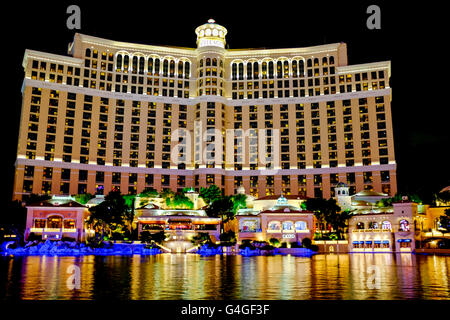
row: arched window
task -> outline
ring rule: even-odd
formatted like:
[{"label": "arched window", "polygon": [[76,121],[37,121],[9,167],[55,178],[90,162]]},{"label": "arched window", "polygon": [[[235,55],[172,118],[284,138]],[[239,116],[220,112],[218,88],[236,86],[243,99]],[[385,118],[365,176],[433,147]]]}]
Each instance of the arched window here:
[{"label": "arched window", "polygon": [[91,51],[88,47],[85,52],[85,57],[90,57],[91,55]]},{"label": "arched window", "polygon": [[274,231],[278,231],[281,230],[281,223],[278,221],[272,221],[268,223],[268,230]]},{"label": "arched window", "polygon": [[199,67],[203,67],[203,59],[201,59],[199,65]]},{"label": "arched window", "polygon": [[382,229],[386,230],[390,230],[391,228],[391,223],[388,221],[383,221],[382,224]]},{"label": "arched window", "polygon": [[239,73],[239,80],[243,80],[244,71],[244,67],[243,63],[239,63],[238,67]]},{"label": "arched window", "polygon": [[159,58],[155,58],[154,65],[154,74],[157,76],[159,76],[160,68],[160,60]]},{"label": "arched window", "polygon": [[310,67],[312,67],[312,61],[313,60],[309,59],[307,61],[307,65],[308,69]]},{"label": "arched window", "polygon": [[169,61],[166,59],[164,59],[163,64],[163,76],[165,76],[165,78],[168,74],[168,67]]},{"label": "arched window", "polygon": [[170,60],[169,75],[170,77],[174,77],[175,71],[175,62],[174,60]]},{"label": "arched window", "polygon": [[274,65],[273,61],[269,61],[268,67],[269,71],[268,70],[269,74],[269,78],[272,79],[274,76]]},{"label": "arched window", "polygon": [[263,61],[265,62],[262,62],[262,77],[263,79],[267,79],[267,62]]},{"label": "arched window", "polygon": [[304,62],[305,61],[301,60],[299,62],[299,76],[302,76],[300,77],[304,76]]},{"label": "arched window", "polygon": [[58,216],[49,216],[47,219],[47,228],[61,228],[62,226],[62,217]]},{"label": "arched window", "polygon": [[304,221],[296,221],[295,224],[295,230],[298,231],[306,230],[307,228],[307,223]]},{"label": "arched window", "polygon": [[120,53],[118,56],[117,54],[116,63],[116,69],[120,71],[122,68],[122,56]]},{"label": "arched window", "polygon": [[284,78],[288,78],[289,76],[289,63],[286,59],[286,61],[284,61],[284,68],[283,72],[284,74]]},{"label": "arched window", "polygon": [[279,61],[277,63],[277,78],[282,78],[282,63],[283,62]]},{"label": "arched window", "polygon": [[178,77],[182,78],[183,76],[183,63],[184,62],[180,61],[178,63]]},{"label": "arched window", "polygon": [[126,55],[125,54],[124,58],[123,62],[124,60],[123,70],[124,72],[128,72],[129,64],[129,57],[130,56]]},{"label": "arched window", "polygon": [[133,73],[137,73],[138,58],[137,56],[133,56],[132,61],[132,71]]},{"label": "arched window", "polygon": [[410,229],[409,222],[406,220],[404,219],[400,221],[399,226],[399,231],[409,231]]},{"label": "arched window", "polygon": [[373,221],[372,221],[370,222],[369,223],[368,228],[371,229],[378,229],[378,223]]},{"label": "arched window", "polygon": [[153,58],[149,58],[148,60],[148,64],[147,69],[148,75],[152,75],[153,73]]},{"label": "arched window", "polygon": [[237,67],[236,63],[233,63],[232,66],[232,80],[237,80]]},{"label": "arched window", "polygon": [[190,73],[190,63],[186,61],[185,64],[185,78],[188,79],[189,79]]},{"label": "arched window", "polygon": [[294,229],[294,227],[293,222],[289,221],[284,221],[282,224],[282,229],[286,231],[293,231]]},{"label": "arched window", "polygon": [[253,67],[254,79],[258,79],[259,77],[259,66],[258,62],[254,62],[253,65]]},{"label": "arched window", "polygon": [[334,56],[330,56],[329,59],[329,64],[334,64],[335,63],[334,60]]},{"label": "arched window", "polygon": [[356,229],[361,230],[365,229],[365,226],[363,222],[358,222],[356,226]]},{"label": "arched window", "polygon": [[297,77],[298,76],[297,61],[295,60],[293,61],[292,62],[292,67],[293,77]]},{"label": "arched window", "polygon": [[328,65],[328,61],[327,57],[323,57],[322,60],[322,64],[323,66],[327,66]]},{"label": "arched window", "polygon": [[314,66],[319,66],[319,60],[320,59],[316,58],[314,60]]},{"label": "arched window", "polygon": [[259,231],[259,225],[257,220],[255,219],[245,219],[241,220],[241,226],[240,231],[245,232],[255,232]]},{"label": "arched window", "polygon": [[210,66],[211,64],[211,59],[210,58],[206,58],[206,66]]},{"label": "arched window", "polygon": [[212,66],[217,66],[217,60],[218,59],[214,58],[212,60]]},{"label": "arched window", "polygon": [[139,74],[143,74],[144,73],[145,63],[145,59],[144,57],[140,57],[139,60]]},{"label": "arched window", "polygon": [[249,62],[247,64],[247,79],[252,79],[252,64],[253,63]]}]

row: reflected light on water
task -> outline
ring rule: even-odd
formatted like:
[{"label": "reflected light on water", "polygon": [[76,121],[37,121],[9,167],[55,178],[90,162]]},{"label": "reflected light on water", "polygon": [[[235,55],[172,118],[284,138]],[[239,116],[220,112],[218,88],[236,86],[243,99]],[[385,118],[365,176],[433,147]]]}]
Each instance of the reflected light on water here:
[{"label": "reflected light on water", "polygon": [[[138,300],[147,299],[155,300],[164,299],[256,299],[269,300],[273,299],[288,300],[328,299],[379,299],[383,300],[402,299],[450,299],[449,283],[450,265],[450,256],[425,256],[406,254],[340,254],[316,255],[310,258],[290,256],[265,256],[245,257],[237,255],[210,256],[206,257],[193,254],[161,254],[153,256],[90,256],[68,257],[44,256],[12,257],[0,257],[1,266],[0,273],[1,298],[40,299],[94,299],[109,298]],[[79,267],[81,278],[79,290],[72,290],[67,286],[68,268],[73,265]],[[379,286],[370,286],[373,282]]]}]

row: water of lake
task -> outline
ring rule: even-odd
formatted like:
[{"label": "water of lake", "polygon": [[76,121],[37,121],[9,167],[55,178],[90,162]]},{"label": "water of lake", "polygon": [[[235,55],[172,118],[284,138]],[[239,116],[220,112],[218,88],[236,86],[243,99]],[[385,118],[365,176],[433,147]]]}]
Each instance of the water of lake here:
[{"label": "water of lake", "polygon": [[[349,299],[353,300],[370,299],[380,300],[407,299],[450,299],[450,256],[434,256],[403,254],[367,254],[315,255],[311,257],[278,256],[263,256],[245,257],[238,255],[229,255],[204,257],[194,254],[162,254],[153,256],[88,256],[68,257],[48,256],[0,257],[0,299],[63,299],[85,299],[92,300],[112,298],[127,300],[135,300],[184,299],[188,300],[207,299],[315,300],[320,299]],[[79,284],[72,278],[78,269],[80,277]]]}]

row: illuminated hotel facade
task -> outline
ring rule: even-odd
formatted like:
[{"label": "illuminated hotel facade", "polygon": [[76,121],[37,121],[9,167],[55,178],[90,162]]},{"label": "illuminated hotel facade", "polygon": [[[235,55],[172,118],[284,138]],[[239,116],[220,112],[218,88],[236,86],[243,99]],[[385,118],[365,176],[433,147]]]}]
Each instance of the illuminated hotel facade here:
[{"label": "illuminated hotel facade", "polygon": [[[391,115],[390,61],[353,65],[348,65],[346,43],[339,43],[302,48],[280,49],[226,49],[226,29],[210,20],[196,29],[197,49],[125,43],[77,34],[68,49],[69,56],[26,50],[23,62],[25,76],[22,89],[23,97],[15,175],[13,199],[22,199],[31,193],[64,195],[85,193],[106,194],[114,188],[124,193],[138,193],[147,188],[180,190],[185,187],[200,188],[215,184],[227,194],[235,194],[238,187],[243,186],[248,194],[258,197],[280,194],[330,198],[334,196],[334,186],[339,182],[347,183],[352,194],[365,189],[392,195],[396,194],[396,172]],[[183,163],[176,161],[177,156],[186,157]],[[273,158],[270,171],[267,158]],[[261,138],[260,131],[268,135]],[[228,139],[228,132],[235,135]]]}]

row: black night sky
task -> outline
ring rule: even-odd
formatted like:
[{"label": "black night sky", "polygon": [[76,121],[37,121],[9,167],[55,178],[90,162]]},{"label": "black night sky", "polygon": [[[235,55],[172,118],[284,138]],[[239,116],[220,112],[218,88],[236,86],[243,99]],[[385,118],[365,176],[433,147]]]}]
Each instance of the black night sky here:
[{"label": "black night sky", "polygon": [[[146,44],[196,47],[194,29],[211,18],[228,29],[227,41],[230,48],[283,48],[300,47],[340,42],[347,43],[349,64],[367,63],[388,60],[392,60],[392,108],[398,184],[398,191],[418,193],[425,202],[429,201],[433,193],[450,184],[449,165],[449,104],[446,96],[449,81],[441,76],[448,71],[448,54],[444,47],[448,34],[446,11],[441,4],[424,6],[417,3],[396,1],[396,6],[382,1],[359,1],[354,3],[347,1],[311,1],[311,5],[303,1],[211,1],[205,2],[185,1],[175,5],[168,2],[144,1],[77,1],[73,0],[54,3],[42,1],[25,2],[17,1],[3,10],[2,31],[2,77],[4,81],[2,94],[3,124],[0,128],[3,145],[1,158],[3,174],[1,200],[11,200],[21,103],[21,89],[23,78],[22,60],[25,48],[57,54],[67,55],[67,44],[72,41],[75,30],[66,29],[66,8],[73,3],[81,7],[81,33],[113,40]],[[366,10],[371,3],[381,7],[381,30],[369,30],[366,26],[367,15]]]}]

